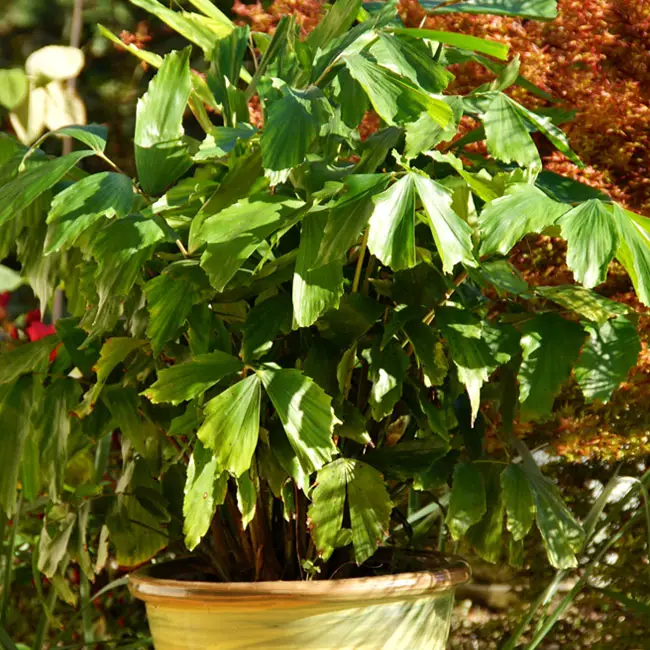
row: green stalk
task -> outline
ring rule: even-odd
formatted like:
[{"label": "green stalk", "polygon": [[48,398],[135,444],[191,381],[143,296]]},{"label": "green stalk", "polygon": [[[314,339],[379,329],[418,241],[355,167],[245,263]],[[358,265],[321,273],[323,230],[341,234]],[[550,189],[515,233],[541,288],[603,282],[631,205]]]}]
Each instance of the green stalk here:
[{"label": "green stalk", "polygon": [[85,643],[88,644],[87,648],[91,648],[94,643],[94,632],[92,622],[92,611],[90,597],[90,584],[88,578],[84,572],[80,570],[80,598],[82,621],[83,638]]},{"label": "green stalk", "polygon": [[48,594],[46,606],[41,614],[32,646],[33,650],[42,650],[44,643],[43,643],[49,629],[51,613],[56,605],[57,595],[55,588],[51,585],[49,594]]},{"label": "green stalk", "polygon": [[637,513],[614,535],[590,563],[586,567],[580,579],[572,589],[562,600],[552,613],[544,620],[543,624],[530,643],[526,650],[535,650],[554,626],[559,618],[569,606],[584,587],[589,577],[602,558],[609,550],[639,519],[643,517],[643,513]]},{"label": "green stalk", "polygon": [[6,621],[10,593],[13,574],[13,558],[15,550],[16,536],[19,523],[23,499],[21,493],[18,499],[5,554],[5,570],[0,605],[0,625],[4,625]]}]

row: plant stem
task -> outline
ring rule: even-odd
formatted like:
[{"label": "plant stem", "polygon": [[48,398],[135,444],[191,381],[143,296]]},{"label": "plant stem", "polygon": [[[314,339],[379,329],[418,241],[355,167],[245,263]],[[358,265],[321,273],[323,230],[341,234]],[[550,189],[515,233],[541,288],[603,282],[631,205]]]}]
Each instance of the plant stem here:
[{"label": "plant stem", "polygon": [[365,255],[367,248],[369,233],[369,229],[366,227],[360,247],[353,281],[351,289],[352,294],[358,292],[362,269],[365,258]]},{"label": "plant stem", "polygon": [[580,578],[571,590],[562,600],[550,616],[546,618],[543,624],[528,646],[526,650],[535,650],[551,630],[559,618],[574,600],[577,595],[584,587],[589,577],[602,558],[609,550],[639,519],[643,517],[643,513],[639,512],[632,517],[604,546],[594,559],[589,562]]},{"label": "plant stem", "polygon": [[16,536],[20,518],[23,498],[21,493],[18,499],[15,511],[13,518],[5,555],[5,569],[0,604],[0,625],[4,625],[6,621],[13,574],[13,559],[15,548]]},{"label": "plant stem", "polygon": [[90,584],[88,579],[84,572],[80,570],[80,599],[82,618],[82,624],[83,636],[84,642],[89,646],[85,646],[85,650],[90,650],[94,641],[94,633],[92,625],[92,609],[87,605],[90,605]]},{"label": "plant stem", "polygon": [[42,650],[44,643],[43,643],[47,633],[50,623],[50,618],[47,613],[51,613],[55,606],[57,598],[57,593],[53,586],[52,586],[48,595],[45,611],[42,612],[35,635],[32,648],[35,650]]}]

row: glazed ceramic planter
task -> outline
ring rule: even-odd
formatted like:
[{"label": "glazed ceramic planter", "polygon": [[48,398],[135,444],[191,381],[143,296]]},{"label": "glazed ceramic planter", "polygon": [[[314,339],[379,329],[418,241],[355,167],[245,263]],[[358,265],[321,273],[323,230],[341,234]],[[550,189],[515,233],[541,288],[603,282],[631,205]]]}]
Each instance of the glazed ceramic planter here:
[{"label": "glazed ceramic planter", "polygon": [[291,582],[225,583],[172,579],[165,576],[174,575],[171,565],[155,565],[132,575],[129,584],[132,593],[145,602],[155,650],[444,650],[448,634],[455,587],[469,579],[469,568],[461,561],[445,562],[433,570],[374,577],[325,581]]}]

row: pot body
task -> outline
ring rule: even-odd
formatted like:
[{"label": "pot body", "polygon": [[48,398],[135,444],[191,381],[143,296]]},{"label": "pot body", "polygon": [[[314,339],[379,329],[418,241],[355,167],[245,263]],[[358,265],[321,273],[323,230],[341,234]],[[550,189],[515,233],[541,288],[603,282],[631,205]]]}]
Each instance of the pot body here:
[{"label": "pot body", "polygon": [[130,588],[137,597],[145,600],[155,650],[444,650],[449,630],[455,585],[468,580],[469,570],[460,564],[456,569],[334,581],[251,583],[204,583],[162,579],[139,573],[131,577]]}]

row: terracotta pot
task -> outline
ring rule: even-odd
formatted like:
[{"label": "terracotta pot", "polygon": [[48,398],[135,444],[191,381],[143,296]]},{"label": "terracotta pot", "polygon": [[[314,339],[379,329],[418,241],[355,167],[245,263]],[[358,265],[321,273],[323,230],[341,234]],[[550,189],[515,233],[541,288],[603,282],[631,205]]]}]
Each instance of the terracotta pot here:
[{"label": "terracotta pot", "polygon": [[333,580],[239,583],[206,582],[183,579],[183,572],[178,562],[150,566],[133,574],[129,582],[130,591],[145,602],[155,650],[444,650],[448,635],[455,587],[467,581],[471,572],[463,561],[441,561],[436,568],[417,572],[374,577]]}]

